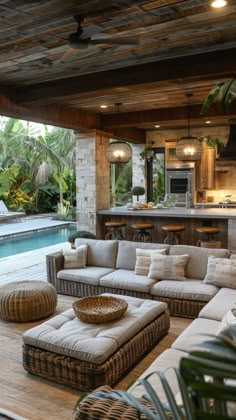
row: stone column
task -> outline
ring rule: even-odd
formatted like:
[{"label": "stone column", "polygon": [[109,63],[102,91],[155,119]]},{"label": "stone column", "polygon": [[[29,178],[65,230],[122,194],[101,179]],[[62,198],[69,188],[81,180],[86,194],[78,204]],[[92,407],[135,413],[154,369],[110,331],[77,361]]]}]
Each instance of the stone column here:
[{"label": "stone column", "polygon": [[105,157],[105,149],[109,141],[110,134],[96,130],[92,130],[88,132],[75,132],[76,140],[76,174],[77,208],[77,230],[85,230],[97,234],[96,215],[96,211],[109,208],[110,206],[110,181],[109,164]]},{"label": "stone column", "polygon": [[[145,163],[145,159],[141,159],[140,154],[143,150],[145,146],[145,144],[133,144],[132,149],[132,187],[137,186],[142,186],[147,190],[146,182]],[[145,202],[146,200],[146,192],[143,196],[139,196],[139,201]],[[136,201],[136,197],[133,197],[133,201]]]}]

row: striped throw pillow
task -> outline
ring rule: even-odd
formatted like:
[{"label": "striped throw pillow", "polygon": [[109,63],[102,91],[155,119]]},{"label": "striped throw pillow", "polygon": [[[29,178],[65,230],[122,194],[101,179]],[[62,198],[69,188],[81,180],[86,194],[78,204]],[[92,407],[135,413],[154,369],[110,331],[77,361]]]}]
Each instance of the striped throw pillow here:
[{"label": "striped throw pillow", "polygon": [[174,280],[186,280],[185,273],[185,268],[187,264],[189,258],[189,254],[179,255],[158,255],[156,254],[151,256],[151,263],[148,275],[149,278],[159,280],[165,279]]},{"label": "striped throw pillow", "polygon": [[137,248],[136,251],[136,255],[135,274],[139,275],[148,276],[150,266],[151,262],[151,255],[154,254],[166,254],[166,250],[165,248],[161,249],[141,249]]},{"label": "striped throw pillow", "polygon": [[64,267],[65,269],[78,268],[83,268],[86,266],[87,256],[87,251],[88,245],[85,244],[80,246],[75,249],[68,250],[64,251]]},{"label": "striped throw pillow", "polygon": [[207,273],[203,282],[209,284],[219,287],[226,287],[236,289],[236,259],[218,258],[219,257],[209,256],[208,258]]}]

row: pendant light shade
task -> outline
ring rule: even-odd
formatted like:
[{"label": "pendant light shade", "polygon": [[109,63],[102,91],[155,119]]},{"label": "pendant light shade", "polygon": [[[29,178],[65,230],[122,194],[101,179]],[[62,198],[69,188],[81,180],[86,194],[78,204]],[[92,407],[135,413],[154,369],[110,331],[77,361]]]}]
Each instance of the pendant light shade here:
[{"label": "pendant light shade", "polygon": [[[107,159],[109,163],[126,163],[130,161],[132,157],[132,149],[128,143],[123,139],[118,137],[114,137],[110,139],[110,142],[106,149],[105,153],[106,159]],[[123,105],[120,103],[114,103],[117,109],[118,114],[120,105]]]},{"label": "pendant light shade", "polygon": [[120,140],[116,140],[115,138],[111,138],[111,143],[107,146],[105,154],[108,161],[108,162],[113,163],[125,163],[129,162],[132,156],[132,150],[128,143],[124,141]]},{"label": "pendant light shade", "polygon": [[188,135],[184,137],[183,137],[177,142],[176,149],[176,155],[179,160],[184,161],[190,161],[190,162],[199,160],[201,157],[203,150],[201,142],[195,137],[191,136],[190,131],[190,98],[193,94],[187,94],[188,102]]}]

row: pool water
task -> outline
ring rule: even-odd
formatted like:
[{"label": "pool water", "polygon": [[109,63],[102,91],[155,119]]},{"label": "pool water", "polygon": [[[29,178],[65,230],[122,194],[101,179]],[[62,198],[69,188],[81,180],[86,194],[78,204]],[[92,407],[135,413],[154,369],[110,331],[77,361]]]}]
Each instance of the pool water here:
[{"label": "pool water", "polygon": [[4,239],[0,241],[0,258],[33,250],[68,241],[68,236],[76,232],[76,227],[69,226],[67,227],[62,227],[55,229],[46,230],[39,232],[33,232],[29,234],[19,235],[10,238]]}]

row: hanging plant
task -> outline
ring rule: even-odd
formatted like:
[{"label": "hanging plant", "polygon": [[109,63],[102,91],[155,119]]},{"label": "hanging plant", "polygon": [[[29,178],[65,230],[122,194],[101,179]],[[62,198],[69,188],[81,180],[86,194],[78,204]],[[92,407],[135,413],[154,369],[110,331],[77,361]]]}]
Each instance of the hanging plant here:
[{"label": "hanging plant", "polygon": [[235,100],[236,96],[236,79],[234,76],[233,78],[224,82],[220,82],[215,85],[210,91],[205,99],[200,113],[205,114],[208,110],[214,101],[221,109],[222,109],[224,113],[227,113],[230,105],[233,100]]},{"label": "hanging plant", "polygon": [[154,155],[154,151],[151,145],[147,145],[149,146],[146,146],[140,154],[140,156],[142,159],[146,159],[148,160],[152,159]]}]

